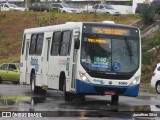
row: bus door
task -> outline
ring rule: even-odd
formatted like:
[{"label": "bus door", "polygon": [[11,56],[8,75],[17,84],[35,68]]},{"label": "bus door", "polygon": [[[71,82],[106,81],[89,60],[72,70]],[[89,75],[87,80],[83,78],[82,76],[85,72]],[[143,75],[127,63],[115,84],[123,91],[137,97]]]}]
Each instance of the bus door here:
[{"label": "bus door", "polygon": [[42,81],[43,79],[42,84],[47,86],[48,84],[47,80],[48,82],[48,71],[49,63],[48,65],[49,57],[50,45],[51,41],[51,37],[46,37],[45,40],[46,38],[45,42],[46,41],[45,47],[43,48],[45,48],[44,53],[44,60],[42,68],[43,66],[43,78]]},{"label": "bus door", "polygon": [[79,29],[74,29],[72,33],[73,33],[72,36],[72,41],[70,53],[69,66],[69,78],[70,82],[68,82],[66,86],[67,88],[66,89],[67,91],[72,90],[74,91],[75,89],[75,82],[76,76],[75,78],[76,74],[76,64],[78,55],[77,57],[77,51],[74,47],[75,44],[74,44],[77,38],[78,39],[79,39],[79,35],[80,31]]},{"label": "bus door", "polygon": [[29,39],[26,37],[28,36],[26,36],[23,43],[24,47],[23,45],[24,48],[22,50],[23,56],[22,54],[21,60],[21,64],[22,64],[20,68],[20,82],[22,83],[26,83],[27,81],[26,77],[27,69],[27,61],[28,57],[29,45]]}]

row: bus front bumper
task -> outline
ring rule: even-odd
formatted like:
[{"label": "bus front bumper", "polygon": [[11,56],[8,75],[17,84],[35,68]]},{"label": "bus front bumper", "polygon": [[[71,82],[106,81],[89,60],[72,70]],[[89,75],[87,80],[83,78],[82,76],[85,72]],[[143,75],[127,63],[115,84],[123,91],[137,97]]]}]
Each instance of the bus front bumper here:
[{"label": "bus front bumper", "polygon": [[76,80],[76,92],[77,94],[92,95],[107,95],[106,93],[110,93],[112,94],[107,94],[109,95],[113,95],[113,93],[116,95],[126,96],[130,96],[134,97],[138,96],[138,93],[140,85],[139,84],[132,86],[119,86],[107,85],[103,85],[88,83],[78,80]]}]

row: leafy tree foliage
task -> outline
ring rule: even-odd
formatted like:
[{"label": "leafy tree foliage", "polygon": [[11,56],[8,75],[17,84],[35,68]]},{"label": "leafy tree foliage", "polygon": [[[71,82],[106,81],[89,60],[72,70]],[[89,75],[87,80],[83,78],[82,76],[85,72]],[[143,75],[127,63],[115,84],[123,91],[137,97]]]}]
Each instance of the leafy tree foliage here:
[{"label": "leafy tree foliage", "polygon": [[155,19],[155,8],[151,6],[148,7],[142,10],[141,16],[144,22],[144,24],[148,25],[152,25],[150,24],[154,23]]}]

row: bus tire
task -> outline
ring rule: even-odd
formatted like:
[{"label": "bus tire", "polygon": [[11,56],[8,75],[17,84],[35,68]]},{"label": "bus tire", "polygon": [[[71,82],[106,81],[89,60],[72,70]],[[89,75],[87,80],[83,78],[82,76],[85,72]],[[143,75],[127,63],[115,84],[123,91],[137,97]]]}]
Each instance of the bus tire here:
[{"label": "bus tire", "polygon": [[35,85],[36,77],[35,79],[35,74],[33,72],[31,75],[31,89],[32,93],[37,94],[39,89],[38,90],[39,87]]},{"label": "bus tire", "polygon": [[111,98],[111,103],[113,104],[117,104],[119,100],[119,96],[117,95],[112,95]]},{"label": "bus tire", "polygon": [[46,95],[46,90],[42,89],[42,86],[40,89],[40,94],[42,95]]},{"label": "bus tire", "polygon": [[65,91],[64,94],[65,101],[69,101],[67,102],[72,101],[72,94],[68,92]]},{"label": "bus tire", "polygon": [[62,91],[63,91],[63,87],[65,84],[66,76],[65,78],[65,73],[63,72],[60,73],[59,82],[59,90]]},{"label": "bus tire", "polygon": [[63,88],[64,90],[64,97],[65,101],[69,101],[67,102],[72,101],[72,94],[66,91],[66,81]]}]

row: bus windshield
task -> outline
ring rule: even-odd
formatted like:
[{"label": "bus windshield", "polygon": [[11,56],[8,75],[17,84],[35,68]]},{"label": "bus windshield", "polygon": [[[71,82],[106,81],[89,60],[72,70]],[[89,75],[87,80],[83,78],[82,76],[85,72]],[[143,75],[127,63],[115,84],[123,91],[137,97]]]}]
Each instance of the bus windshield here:
[{"label": "bus windshield", "polygon": [[102,35],[83,34],[82,38],[81,49],[81,63],[82,65],[86,70],[98,72],[113,73],[129,73],[133,72],[137,70],[139,66],[139,53],[140,55],[139,48],[139,38],[137,37],[121,37]]}]

